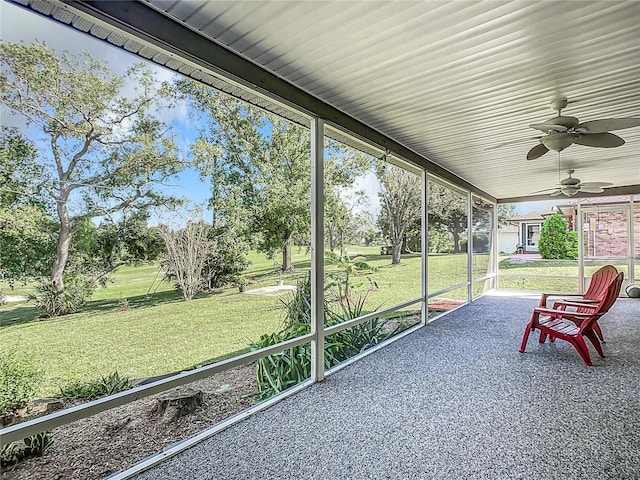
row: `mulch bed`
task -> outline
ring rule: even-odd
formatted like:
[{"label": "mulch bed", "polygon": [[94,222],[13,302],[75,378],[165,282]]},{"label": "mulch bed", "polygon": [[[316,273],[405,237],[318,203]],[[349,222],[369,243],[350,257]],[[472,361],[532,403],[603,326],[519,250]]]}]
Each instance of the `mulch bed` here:
[{"label": "mulch bed", "polygon": [[[256,368],[254,363],[225,371],[203,380],[124,405],[52,430],[53,443],[40,458],[27,459],[17,464],[2,468],[0,475],[1,480],[91,480],[100,479],[126,469],[176,443],[191,437],[217,423],[251,406],[254,402],[253,394],[256,389]],[[203,403],[194,412],[171,421],[150,414],[156,404],[156,398],[184,393],[191,390],[202,391]]]}]

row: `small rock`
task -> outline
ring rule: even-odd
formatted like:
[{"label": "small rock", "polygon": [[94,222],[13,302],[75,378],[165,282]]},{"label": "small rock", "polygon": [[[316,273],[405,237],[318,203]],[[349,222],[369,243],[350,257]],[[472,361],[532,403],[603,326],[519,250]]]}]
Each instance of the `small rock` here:
[{"label": "small rock", "polygon": [[34,400],[28,404],[26,408],[27,416],[32,417],[37,417],[46,415],[63,409],[64,405],[62,401],[58,399],[52,398],[44,398],[42,399]]},{"label": "small rock", "polygon": [[13,413],[6,413],[0,415],[0,424],[2,428],[10,426],[17,422],[17,416]]}]

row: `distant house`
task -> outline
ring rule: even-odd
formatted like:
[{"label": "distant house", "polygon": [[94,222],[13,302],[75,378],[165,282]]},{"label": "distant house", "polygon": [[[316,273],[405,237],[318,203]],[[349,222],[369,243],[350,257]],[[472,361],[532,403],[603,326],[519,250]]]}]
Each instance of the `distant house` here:
[{"label": "distant house", "polygon": [[510,218],[509,222],[517,227],[517,242],[513,249],[517,253],[538,253],[538,246],[542,225],[547,218],[555,213],[562,214],[558,207],[555,206],[547,209],[528,213]]},{"label": "distant house", "polygon": [[[628,221],[628,197],[619,199],[609,197],[601,198],[594,198],[581,200],[581,206],[584,210],[583,231],[586,249],[584,253],[586,258],[607,257],[627,257],[629,240]],[[557,212],[566,219],[570,230],[576,230],[577,220],[577,200],[568,200],[564,203],[556,205],[550,208],[521,215],[510,218],[509,222],[516,226],[518,235],[515,251],[521,253],[538,253],[538,245],[542,225],[547,218]],[[640,206],[635,204],[632,221],[634,226],[634,256],[640,259]],[[500,246],[501,251],[510,252]]]}]

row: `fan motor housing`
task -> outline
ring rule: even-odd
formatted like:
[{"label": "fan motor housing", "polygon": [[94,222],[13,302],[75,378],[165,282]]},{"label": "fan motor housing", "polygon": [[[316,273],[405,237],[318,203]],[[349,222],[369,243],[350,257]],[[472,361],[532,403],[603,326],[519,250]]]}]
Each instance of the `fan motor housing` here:
[{"label": "fan motor housing", "polygon": [[570,116],[556,116],[544,122],[545,124],[558,125],[564,126],[568,129],[575,127],[579,124],[578,118]]}]

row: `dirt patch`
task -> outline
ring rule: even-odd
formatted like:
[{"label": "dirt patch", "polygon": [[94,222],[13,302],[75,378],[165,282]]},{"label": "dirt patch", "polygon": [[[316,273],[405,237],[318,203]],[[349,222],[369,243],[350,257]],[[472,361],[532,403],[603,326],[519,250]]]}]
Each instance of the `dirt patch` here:
[{"label": "dirt patch", "polygon": [[[249,407],[255,402],[251,395],[255,390],[255,364],[250,364],[225,371],[203,380],[153,396],[53,429],[52,433],[54,442],[41,458],[29,459],[18,464],[3,468],[1,475],[2,480],[90,480],[101,479],[130,467],[144,459],[217,423]],[[169,422],[163,421],[149,414],[158,398],[170,394],[178,395],[191,390],[198,390],[203,392],[203,403],[194,412]],[[73,406],[69,402],[66,407]]]},{"label": "dirt patch", "polygon": [[429,308],[433,310],[443,311],[447,311],[457,307],[464,303],[464,302],[456,300],[442,299],[438,299],[428,304]]},{"label": "dirt patch", "polygon": [[277,296],[294,292],[296,291],[297,287],[292,285],[278,285],[276,286],[270,286],[247,290],[242,294],[247,295],[254,295]]},{"label": "dirt patch", "polygon": [[7,303],[11,303],[24,302],[28,301],[33,297],[31,297],[27,295],[2,295],[2,300]]}]

